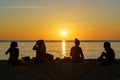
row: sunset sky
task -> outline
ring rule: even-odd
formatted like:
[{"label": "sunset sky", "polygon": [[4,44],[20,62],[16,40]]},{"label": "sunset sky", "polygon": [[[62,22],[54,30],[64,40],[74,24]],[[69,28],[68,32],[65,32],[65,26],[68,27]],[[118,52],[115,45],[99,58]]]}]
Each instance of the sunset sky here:
[{"label": "sunset sky", "polygon": [[63,39],[68,40],[72,40],[75,38],[77,38],[81,40],[120,40],[120,0],[0,0],[0,40],[36,40],[40,39],[49,40],[61,40]]}]

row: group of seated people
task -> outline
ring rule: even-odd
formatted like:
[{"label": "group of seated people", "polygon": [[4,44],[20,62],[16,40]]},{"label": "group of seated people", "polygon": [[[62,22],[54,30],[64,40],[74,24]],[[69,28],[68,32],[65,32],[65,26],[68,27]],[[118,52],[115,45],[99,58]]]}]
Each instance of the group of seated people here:
[{"label": "group of seated people", "polygon": [[[34,60],[35,63],[44,62],[46,60],[51,61],[55,58],[54,57],[52,54],[48,54],[46,51],[46,47],[44,41],[42,40],[38,40],[34,46],[33,45],[33,50],[36,50],[36,56]],[[115,61],[115,53],[113,49],[111,47],[110,42],[104,42],[104,44],[105,52],[102,52],[101,56],[98,58],[98,61],[103,63],[103,62],[107,63],[111,63]],[[75,39],[75,46],[72,47],[70,51],[70,57],[69,57],[71,62],[80,62],[84,60],[84,57],[83,52],[81,47],[79,47],[80,43],[81,42],[77,39]],[[10,45],[10,47],[6,52],[5,54],[8,55],[6,54],[10,53],[10,56],[8,62],[13,65],[16,65],[20,63],[18,58],[19,56],[19,51],[18,47],[17,49],[18,45],[16,41],[12,41]]]}]

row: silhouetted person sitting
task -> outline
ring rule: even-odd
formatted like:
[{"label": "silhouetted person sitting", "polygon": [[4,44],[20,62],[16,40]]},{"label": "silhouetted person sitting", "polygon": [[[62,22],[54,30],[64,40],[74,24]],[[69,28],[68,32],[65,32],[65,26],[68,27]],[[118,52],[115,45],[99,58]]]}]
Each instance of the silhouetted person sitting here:
[{"label": "silhouetted person sitting", "polygon": [[104,47],[106,52],[102,52],[101,56],[98,58],[98,61],[102,62],[105,63],[103,62],[107,63],[111,63],[115,61],[115,53],[113,49],[111,47],[110,42],[104,42]]},{"label": "silhouetted person sitting", "polygon": [[33,50],[36,50],[36,56],[35,63],[42,62],[44,61],[45,56],[46,52],[46,48],[45,44],[43,40],[38,40],[35,45],[34,44]]},{"label": "silhouetted person sitting", "polygon": [[72,58],[72,62],[79,62],[83,60],[84,58],[84,57],[81,47],[79,47],[80,43],[81,42],[77,39],[75,39],[75,46],[71,48],[70,55]]},{"label": "silhouetted person sitting", "polygon": [[46,61],[44,60],[52,61],[53,59],[53,55],[46,53],[46,48],[45,44],[43,40],[38,40],[35,45],[34,44],[33,50],[36,50],[36,54],[35,63],[42,62]]},{"label": "silhouetted person sitting", "polygon": [[18,46],[17,42],[13,41],[12,43],[11,41],[10,47],[5,54],[8,55],[6,54],[10,53],[9,60],[8,61],[10,64],[15,65],[19,64],[19,59],[18,61],[19,53],[19,49],[17,48]]}]

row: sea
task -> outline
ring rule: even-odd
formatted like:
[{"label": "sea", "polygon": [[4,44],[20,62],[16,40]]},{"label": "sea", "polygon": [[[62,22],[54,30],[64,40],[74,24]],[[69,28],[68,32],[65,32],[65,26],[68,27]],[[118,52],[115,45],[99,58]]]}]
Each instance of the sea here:
[{"label": "sea", "polygon": [[[120,40],[81,40],[80,42],[80,46],[82,49],[85,59],[96,59],[100,56],[103,51],[105,51],[103,45],[105,41],[110,41],[112,49],[113,48],[115,52],[115,57],[116,59],[120,59]],[[64,40],[45,40],[44,43],[45,41],[46,49],[47,53],[54,55],[54,59],[60,57],[58,58],[70,57],[70,53],[71,47],[75,46],[74,45],[74,41],[72,40],[66,40],[68,41]],[[20,51],[19,54],[19,59],[21,59],[21,58],[26,56],[30,56],[30,58],[32,58],[36,56],[36,52],[32,49],[36,42],[36,40],[17,40],[18,43],[18,47]],[[8,49],[10,46],[11,40],[0,40],[0,60],[8,60],[9,56],[9,54],[7,55],[5,55],[5,53]]]}]

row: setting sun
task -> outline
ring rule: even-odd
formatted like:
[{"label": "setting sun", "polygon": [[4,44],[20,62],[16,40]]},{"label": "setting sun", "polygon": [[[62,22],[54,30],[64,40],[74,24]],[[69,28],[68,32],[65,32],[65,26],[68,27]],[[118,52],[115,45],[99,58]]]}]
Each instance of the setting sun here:
[{"label": "setting sun", "polygon": [[76,37],[81,40],[120,40],[120,13],[120,0],[35,0],[37,1],[31,0],[0,0],[0,40],[36,40],[40,39],[47,40],[72,40]]},{"label": "setting sun", "polygon": [[67,34],[65,33],[67,32],[63,31],[61,32],[62,36],[65,36]]}]

